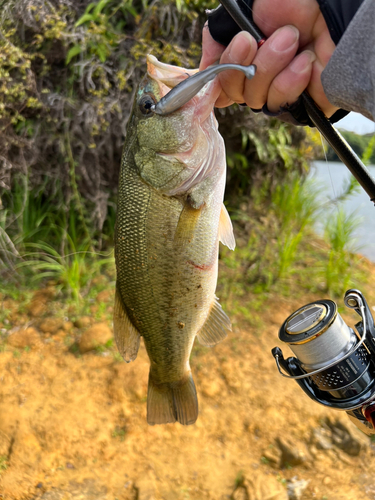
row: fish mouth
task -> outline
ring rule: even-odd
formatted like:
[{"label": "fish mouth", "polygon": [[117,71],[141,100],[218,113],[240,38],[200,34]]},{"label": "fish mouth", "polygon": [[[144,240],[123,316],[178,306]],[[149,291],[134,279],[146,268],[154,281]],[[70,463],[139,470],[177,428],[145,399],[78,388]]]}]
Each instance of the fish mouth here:
[{"label": "fish mouth", "polygon": [[[165,96],[174,87],[191,76],[199,72],[199,69],[188,69],[160,62],[154,55],[147,54],[147,73],[149,77],[158,83],[160,98]],[[213,110],[216,100],[220,94],[221,88],[219,81],[216,77],[214,80],[209,82],[189,101],[180,108],[186,111],[192,111],[194,115],[194,119],[201,123],[207,120]]]},{"label": "fish mouth", "polygon": [[155,80],[164,84],[169,90],[173,88],[181,82],[199,71],[198,69],[188,69],[160,62],[154,55],[148,54],[147,57],[147,72],[150,77]]}]

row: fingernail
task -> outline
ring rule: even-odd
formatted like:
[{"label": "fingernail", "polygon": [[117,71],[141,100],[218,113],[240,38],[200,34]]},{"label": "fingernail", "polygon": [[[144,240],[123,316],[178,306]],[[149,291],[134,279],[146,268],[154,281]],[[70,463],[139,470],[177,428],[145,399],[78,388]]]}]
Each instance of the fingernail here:
[{"label": "fingernail", "polygon": [[254,39],[249,33],[245,32],[241,32],[235,36],[231,43],[229,47],[228,57],[231,62],[234,63],[240,64],[245,61],[251,50]]},{"label": "fingernail", "polygon": [[295,73],[298,74],[303,73],[306,69],[310,67],[311,63],[315,61],[316,57],[314,53],[311,51],[307,50],[298,55],[292,62],[290,65],[290,69]]},{"label": "fingernail", "polygon": [[271,41],[270,46],[275,52],[282,52],[288,49],[295,44],[299,37],[299,33],[298,29],[291,25],[289,26],[285,26],[281,28],[274,33],[274,39]]}]

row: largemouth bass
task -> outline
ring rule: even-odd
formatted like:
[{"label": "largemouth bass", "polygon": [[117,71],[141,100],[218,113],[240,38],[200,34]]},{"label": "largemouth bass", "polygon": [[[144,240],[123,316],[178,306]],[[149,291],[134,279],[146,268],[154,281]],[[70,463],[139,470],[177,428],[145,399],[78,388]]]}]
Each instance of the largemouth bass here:
[{"label": "largemouth bass", "polygon": [[186,425],[194,423],[198,415],[198,401],[189,363],[189,359],[195,337],[204,345],[211,346],[223,340],[231,329],[231,324],[215,296],[218,268],[218,248],[219,240],[234,250],[235,244],[231,221],[223,203],[226,174],[225,149],[213,111],[214,103],[220,92],[219,82],[215,80],[209,83],[190,101],[180,109],[167,116],[153,114],[150,108],[183,79],[196,72],[161,63],[152,56],[147,57],[147,72],[138,89],[127,128],[120,175],[115,242],[117,278],[114,314],[114,333],[118,348],[125,361],[130,362],[136,358],[142,335],[150,361],[147,404],[147,420],[150,425],[177,422]]}]

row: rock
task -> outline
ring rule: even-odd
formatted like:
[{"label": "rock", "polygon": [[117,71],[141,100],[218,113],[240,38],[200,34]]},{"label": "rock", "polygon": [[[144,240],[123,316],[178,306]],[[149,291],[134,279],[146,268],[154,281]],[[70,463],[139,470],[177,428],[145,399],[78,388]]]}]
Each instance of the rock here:
[{"label": "rock", "polygon": [[351,456],[358,456],[362,452],[367,450],[369,446],[369,439],[354,427],[350,429],[343,424],[339,421],[332,422],[327,418],[327,424],[331,430],[332,436],[332,443],[346,453]]},{"label": "rock", "polygon": [[27,309],[30,314],[34,317],[38,317],[42,316],[45,312],[47,308],[47,303],[54,297],[55,291],[54,287],[48,287],[41,290],[36,291],[32,299],[28,305],[27,304]]},{"label": "rock", "polygon": [[306,448],[303,443],[299,443],[291,439],[278,437],[276,440],[277,445],[281,451],[281,466],[295,466],[300,465],[310,460],[311,458],[308,453]]},{"label": "rock", "polygon": [[310,481],[302,479],[300,480],[299,481],[297,477],[293,477],[292,479],[288,481],[287,488],[287,489],[289,500],[302,500],[304,491],[308,485]]},{"label": "rock", "polygon": [[37,300],[33,300],[28,304],[27,309],[30,315],[35,318],[42,316],[46,311],[47,307],[46,303],[36,299]]},{"label": "rock", "polygon": [[258,474],[250,478],[251,477],[244,476],[239,483],[229,499],[233,500],[288,500],[288,495],[284,486],[272,475],[266,475]]},{"label": "rock", "polygon": [[39,326],[39,329],[44,333],[53,335],[53,334],[57,333],[57,331],[63,328],[64,322],[62,319],[58,318],[45,318],[47,319],[43,320]]},{"label": "rock", "polygon": [[7,343],[13,347],[23,349],[27,347],[42,347],[43,345],[39,334],[37,330],[32,327],[27,327],[29,328],[19,330],[9,335],[7,339]]},{"label": "rock", "polygon": [[111,330],[106,323],[97,323],[85,331],[82,336],[79,342],[79,349],[81,353],[84,353],[93,350],[97,347],[101,345],[105,345],[109,340],[113,338],[113,334]]},{"label": "rock", "polygon": [[231,496],[231,500],[249,500],[247,489],[243,486],[238,486]]},{"label": "rock", "polygon": [[271,445],[263,452],[263,456],[268,460],[270,466],[275,468],[278,469],[282,467],[282,458],[283,454],[279,446]]},{"label": "rock", "polygon": [[348,422],[348,427],[338,420],[331,421],[328,417],[322,427],[313,429],[311,439],[311,443],[315,445],[318,449],[327,450],[337,447],[348,455],[353,456],[357,456],[362,452],[366,452],[369,447],[369,438],[365,435],[354,426],[350,426]]},{"label": "rock", "polygon": [[318,449],[323,450],[327,450],[332,449],[333,446],[331,437],[331,433],[327,428],[323,427],[319,427],[312,430],[311,441],[316,447]]},{"label": "rock", "polygon": [[87,316],[83,316],[79,318],[74,322],[74,326],[78,328],[86,328],[90,326],[91,322],[91,318]]}]

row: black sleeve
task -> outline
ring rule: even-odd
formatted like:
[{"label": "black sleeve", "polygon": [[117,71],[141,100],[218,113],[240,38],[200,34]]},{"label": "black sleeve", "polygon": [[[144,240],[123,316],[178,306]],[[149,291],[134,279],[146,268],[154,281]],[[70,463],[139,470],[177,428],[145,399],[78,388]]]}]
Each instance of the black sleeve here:
[{"label": "black sleeve", "polygon": [[[345,31],[363,1],[364,0],[317,0],[318,3],[327,25],[332,39],[336,45]],[[223,45],[227,46],[235,35],[241,30],[222,5],[216,9],[208,13],[208,26],[211,35],[215,40]],[[314,126],[309,117],[305,109],[301,99],[294,104],[281,108],[278,113],[270,113],[266,106],[259,110],[252,110],[256,112],[263,111],[266,115],[275,116],[283,121],[299,125],[305,125]],[[252,18],[252,8],[253,0],[240,0],[238,4],[244,14],[250,19]],[[348,111],[340,109],[329,119],[332,124],[348,115]],[[296,5],[298,4],[298,0],[296,0]]]},{"label": "black sleeve", "polygon": [[346,30],[352,19],[363,2],[363,0],[317,0],[319,6],[328,28],[332,39],[337,46],[343,34]]}]

